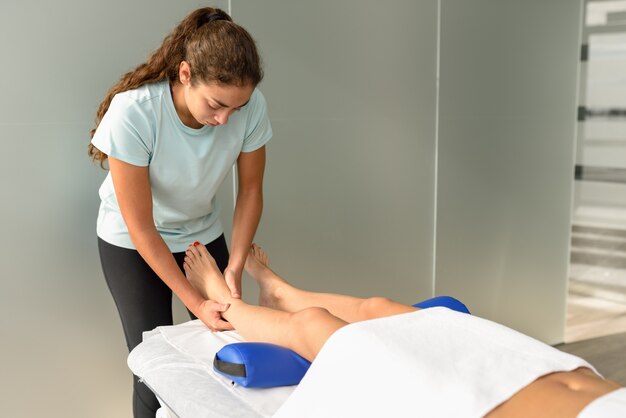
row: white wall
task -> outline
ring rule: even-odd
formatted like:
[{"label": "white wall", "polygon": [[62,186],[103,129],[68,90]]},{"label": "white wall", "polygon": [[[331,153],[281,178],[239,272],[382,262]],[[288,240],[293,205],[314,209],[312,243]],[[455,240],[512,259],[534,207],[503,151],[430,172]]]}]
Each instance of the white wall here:
[{"label": "white wall", "polygon": [[[574,97],[578,6],[570,1],[535,2],[442,0],[440,138],[437,144],[437,0],[345,1],[294,2],[234,0],[232,13],[257,39],[266,63],[267,78],[261,87],[268,98],[275,136],[268,146],[265,213],[257,239],[269,249],[276,270],[307,288],[363,295],[382,294],[408,303],[446,292],[467,300],[473,309],[551,341],[559,338],[563,304],[571,190]],[[5,414],[16,417],[119,417],[130,416],[131,378],[125,365],[126,349],[115,307],[100,271],[95,235],[97,189],[105,173],[90,164],[85,151],[97,104],[119,75],[139,63],[186,13],[204,3],[157,0],[134,2],[59,1],[3,4],[0,16],[0,45],[4,64],[0,69],[0,136],[3,146],[0,179],[3,189],[0,313],[2,343],[0,400]],[[233,196],[229,184],[220,192],[226,208]],[[246,297],[254,297],[253,287],[246,283]],[[227,9],[227,0],[212,2]],[[178,321],[186,319],[178,305]]]}]

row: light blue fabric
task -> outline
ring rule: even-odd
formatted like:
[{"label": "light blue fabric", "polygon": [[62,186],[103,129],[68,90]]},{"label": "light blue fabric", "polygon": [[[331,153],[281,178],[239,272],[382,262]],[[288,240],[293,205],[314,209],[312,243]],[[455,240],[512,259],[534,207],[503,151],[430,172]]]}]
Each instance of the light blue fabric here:
[{"label": "light blue fabric", "polygon": [[[193,129],[183,124],[176,113],[167,80],[115,95],[92,140],[93,145],[109,156],[137,166],[148,166],[153,198],[153,214],[156,227],[172,252],[183,252],[189,244],[195,241],[207,243],[219,237],[224,232],[219,217],[219,207],[215,197],[219,187],[241,152],[251,152],[260,148],[268,142],[272,135],[265,99],[260,91],[255,89],[248,104],[231,115],[227,124],[214,127],[206,126],[199,129]],[[110,172],[99,189],[101,201],[97,223],[97,233],[100,238],[116,246],[134,249],[116,199]]]}]

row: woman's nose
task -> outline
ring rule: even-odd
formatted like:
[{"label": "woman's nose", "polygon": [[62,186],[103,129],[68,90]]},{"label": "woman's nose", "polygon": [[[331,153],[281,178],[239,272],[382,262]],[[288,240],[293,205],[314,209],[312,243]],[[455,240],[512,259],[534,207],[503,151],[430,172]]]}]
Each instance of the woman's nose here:
[{"label": "woman's nose", "polygon": [[226,110],[227,111],[219,112],[215,115],[215,120],[220,124],[226,124],[228,121],[230,115],[230,111]]}]

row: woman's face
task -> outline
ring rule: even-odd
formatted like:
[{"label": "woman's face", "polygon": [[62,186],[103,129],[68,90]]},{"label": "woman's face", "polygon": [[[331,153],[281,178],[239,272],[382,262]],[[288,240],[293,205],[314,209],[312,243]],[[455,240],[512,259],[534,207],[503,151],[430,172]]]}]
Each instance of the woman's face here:
[{"label": "woman's face", "polygon": [[184,87],[184,93],[185,101],[188,111],[198,124],[204,125],[215,126],[227,123],[230,116],[248,103],[255,87],[250,85],[242,86],[198,83],[195,87],[189,84]]}]

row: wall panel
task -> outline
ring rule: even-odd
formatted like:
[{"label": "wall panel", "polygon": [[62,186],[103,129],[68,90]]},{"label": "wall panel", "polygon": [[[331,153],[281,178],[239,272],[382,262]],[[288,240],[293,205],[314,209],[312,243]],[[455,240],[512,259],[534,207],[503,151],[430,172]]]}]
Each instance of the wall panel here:
[{"label": "wall panel", "polygon": [[580,3],[566,0],[547,2],[484,1],[442,0],[440,116],[437,231],[436,293],[459,294],[478,315],[494,319],[548,342],[561,342],[564,329],[575,130],[578,45],[580,26]]},{"label": "wall panel", "polygon": [[435,135],[436,1],[393,1],[385,3],[370,1],[263,2],[234,0],[233,17],[248,28],[258,40],[266,65],[266,77],[261,87],[269,103],[275,135],[269,145],[264,217],[257,236],[259,242],[267,247],[277,271],[306,288],[365,296],[379,294],[396,298],[408,303],[432,295],[433,212]]}]

